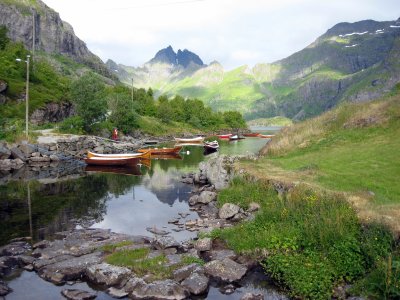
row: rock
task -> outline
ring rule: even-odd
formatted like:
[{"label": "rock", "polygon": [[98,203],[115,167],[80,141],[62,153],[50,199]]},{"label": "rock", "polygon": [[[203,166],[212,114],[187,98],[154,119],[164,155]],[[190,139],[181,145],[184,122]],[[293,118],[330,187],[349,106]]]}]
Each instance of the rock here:
[{"label": "rock", "polygon": [[164,237],[159,237],[154,240],[154,245],[156,248],[157,249],[162,250],[167,248],[171,248],[173,247],[177,248],[181,247],[180,243],[176,241],[173,237],[169,236],[162,236]]},{"label": "rock", "polygon": [[19,266],[19,262],[17,258],[12,256],[3,256],[1,257],[0,258],[0,276],[3,276],[9,272],[14,268],[18,266]]},{"label": "rock", "polygon": [[211,202],[212,201],[216,200],[217,196],[218,195],[214,192],[210,191],[203,191],[199,196],[198,202],[200,203],[207,204]]},{"label": "rock", "polygon": [[105,263],[100,264],[92,265],[87,268],[85,273],[88,279],[94,283],[109,286],[113,286],[119,284],[131,274],[131,272],[128,268],[115,266]]},{"label": "rock", "polygon": [[175,281],[181,282],[182,281],[191,275],[193,271],[203,272],[203,270],[198,264],[194,263],[193,264],[187,265],[181,268],[177,269],[173,271],[173,277]]},{"label": "rock", "polygon": [[87,267],[91,265],[101,263],[101,252],[95,252],[95,253],[84,255],[80,257],[76,257],[52,264],[44,266],[43,268],[39,269],[38,274],[43,278],[56,284],[60,284],[70,280],[76,280],[80,278],[84,274]]},{"label": "rock", "polygon": [[53,154],[51,155],[50,156],[50,160],[53,161],[59,161],[60,159],[57,155]]},{"label": "rock", "polygon": [[259,210],[260,208],[260,204],[259,204],[255,202],[251,202],[249,205],[248,209],[246,210],[249,212],[254,212]]},{"label": "rock", "polygon": [[225,250],[211,250],[209,254],[210,261],[211,260],[222,260],[225,258],[236,259],[237,257],[236,253],[232,250],[228,249],[223,249]]},{"label": "rock", "polygon": [[22,242],[14,242],[9,244],[2,247],[0,247],[0,256],[15,256],[27,253],[27,252],[31,251],[31,247],[29,243],[21,241]]},{"label": "rock", "polygon": [[129,291],[130,295],[133,299],[148,299],[171,300],[175,299],[179,300],[187,298],[189,295],[188,289],[171,280],[157,281],[148,284],[141,279],[134,278],[134,279],[129,280],[125,287],[125,290]]},{"label": "rock", "polygon": [[222,294],[229,295],[233,293],[236,289],[236,288],[233,284],[230,284],[223,286],[219,288],[219,290]]},{"label": "rock", "polygon": [[41,162],[39,163],[46,162],[50,162],[50,157],[41,157],[35,156],[37,157],[31,157],[30,160],[32,162]]},{"label": "rock", "polygon": [[66,298],[70,300],[87,300],[94,299],[96,298],[96,294],[81,290],[75,289],[65,289],[61,291],[61,294]]},{"label": "rock", "polygon": [[190,206],[191,204],[192,206],[197,204],[199,199],[199,195],[194,195],[190,197],[188,201]]},{"label": "rock", "polygon": [[264,295],[260,293],[252,293],[248,292],[244,294],[240,299],[241,300],[264,300]]},{"label": "rock", "polygon": [[194,272],[187,278],[183,281],[182,281],[181,285],[187,288],[191,294],[198,295],[203,293],[207,291],[208,286],[209,282],[209,278],[202,273],[196,272]]},{"label": "rock", "polygon": [[33,264],[35,260],[35,258],[29,255],[20,255],[18,256],[17,256],[19,264],[22,265],[26,265]]},{"label": "rock", "polygon": [[219,217],[222,219],[227,219],[231,218],[237,214],[239,212],[240,208],[240,207],[234,204],[228,203],[226,203],[220,208],[219,213]]},{"label": "rock", "polygon": [[30,119],[31,123],[38,125],[45,123],[52,122],[58,122],[75,114],[75,110],[72,103],[68,102],[56,103],[52,102],[45,105],[45,106],[37,109],[31,114]]},{"label": "rock", "polygon": [[196,250],[201,251],[207,251],[211,250],[212,244],[212,239],[210,238],[204,238],[197,240],[194,246]]},{"label": "rock", "polygon": [[18,158],[23,161],[26,161],[26,157],[22,151],[17,147],[13,147],[12,149],[11,147],[11,157],[15,159],[16,158]]},{"label": "rock", "polygon": [[46,240],[41,240],[43,241],[40,241],[36,243],[32,246],[33,248],[34,249],[38,249],[36,248],[43,249],[49,246],[50,244],[50,242]]},{"label": "rock", "polygon": [[1,93],[7,90],[8,85],[7,82],[1,79],[0,80],[0,93]]},{"label": "rock", "polygon": [[206,273],[211,276],[219,279],[223,281],[234,282],[239,280],[245,275],[247,271],[247,267],[237,263],[229,258],[226,258],[222,260],[215,260],[208,263],[204,266]]},{"label": "rock", "polygon": [[0,144],[0,160],[4,159],[8,159],[11,155],[11,151],[6,147],[4,145]]},{"label": "rock", "polygon": [[113,288],[115,287],[109,287],[106,292],[111,296],[114,298],[123,298],[127,296],[128,296],[128,294],[125,290],[121,289]]},{"label": "rock", "polygon": [[23,153],[25,157],[30,157],[32,153],[36,151],[36,147],[34,145],[28,144],[20,144],[18,147]]},{"label": "rock", "polygon": [[8,288],[8,286],[5,282],[0,279],[0,296],[4,296],[13,291],[12,290],[9,286]]},{"label": "rock", "polygon": [[170,232],[160,229],[159,229],[155,227],[147,227],[146,230],[156,235],[168,235]]}]

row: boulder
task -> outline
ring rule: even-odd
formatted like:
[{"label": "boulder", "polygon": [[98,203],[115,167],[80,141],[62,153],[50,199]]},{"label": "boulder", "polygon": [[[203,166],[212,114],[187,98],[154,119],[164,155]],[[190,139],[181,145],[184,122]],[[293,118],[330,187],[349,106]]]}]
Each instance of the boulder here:
[{"label": "boulder", "polygon": [[19,262],[18,259],[12,256],[3,256],[1,257],[0,258],[0,276],[3,276],[9,272],[14,268],[17,266],[19,266]]},{"label": "boulder", "polygon": [[187,278],[195,271],[201,271],[203,270],[198,264],[194,263],[193,264],[187,265],[181,268],[177,269],[173,271],[173,277],[176,281],[180,282]]},{"label": "boulder", "polygon": [[188,201],[190,206],[191,204],[192,206],[197,204],[199,199],[199,195],[194,195],[190,197]]},{"label": "boulder", "polygon": [[18,159],[17,158],[23,161],[26,161],[26,157],[22,151],[17,147],[13,147],[12,149],[11,147],[11,155],[14,159]]},{"label": "boulder", "polygon": [[240,208],[240,207],[234,204],[230,203],[226,203],[220,208],[219,213],[219,217],[222,219],[228,219],[233,217],[234,216],[239,212]]},{"label": "boulder", "polygon": [[214,192],[210,191],[204,191],[199,195],[198,202],[200,203],[207,204],[211,202],[212,201],[216,200],[217,196],[218,195]]},{"label": "boulder", "polygon": [[7,159],[11,156],[11,151],[5,146],[1,144],[0,145],[0,160]]},{"label": "boulder", "polygon": [[210,238],[204,238],[197,240],[194,246],[196,250],[201,251],[207,251],[211,250],[212,244],[212,239]]},{"label": "boulder", "polygon": [[169,236],[164,236],[160,237],[157,237],[154,241],[154,245],[156,248],[157,249],[162,250],[168,248],[173,248],[171,247],[177,248],[181,247],[180,243],[176,241],[173,237]]},{"label": "boulder", "polygon": [[130,295],[133,299],[148,299],[171,300],[179,300],[187,298],[189,295],[188,289],[180,285],[176,282],[171,280],[157,281],[148,284],[141,279],[133,278],[126,284],[125,289],[129,291]]},{"label": "boulder", "polygon": [[61,293],[62,295],[69,300],[87,300],[94,299],[96,298],[96,294],[81,290],[75,289],[65,289],[61,291]]},{"label": "boulder", "polygon": [[198,272],[194,272],[187,278],[181,283],[182,286],[187,288],[191,294],[197,295],[205,293],[207,291],[209,282],[209,278],[202,273]]},{"label": "boulder", "polygon": [[264,300],[264,295],[260,293],[252,293],[248,292],[244,294],[240,299],[241,300]]},{"label": "boulder", "polygon": [[18,147],[23,153],[25,156],[26,157],[30,157],[32,153],[36,151],[36,147],[35,146],[30,144],[24,143],[25,144],[20,144]]},{"label": "boulder", "polygon": [[9,286],[8,288],[8,286],[5,282],[0,279],[0,296],[4,296],[13,291],[12,290]]},{"label": "boulder", "polygon": [[223,249],[225,250],[214,250],[210,251],[209,256],[210,260],[222,260],[225,258],[236,259],[237,257],[236,253],[232,250],[228,249]]},{"label": "boulder", "polygon": [[208,263],[204,266],[206,274],[226,282],[233,282],[238,281],[245,275],[247,271],[247,267],[243,265],[237,263],[229,258],[226,258],[222,260],[214,260]]},{"label": "boulder", "polygon": [[254,212],[259,210],[260,208],[260,204],[259,204],[255,202],[251,202],[249,205],[248,209],[246,210],[249,212]]},{"label": "boulder", "polygon": [[100,264],[92,265],[87,268],[85,273],[88,279],[94,283],[108,286],[112,286],[120,284],[124,279],[131,275],[131,271],[128,268],[115,266],[105,263]]},{"label": "boulder", "polygon": [[14,242],[4,246],[0,247],[0,256],[15,256],[27,253],[27,252],[31,251],[31,246],[29,243],[22,241],[18,242]]},{"label": "boulder", "polygon": [[97,264],[101,262],[101,252],[95,252],[95,253],[84,255],[80,257],[76,257],[52,264],[45,266],[38,271],[39,275],[46,280],[50,281],[56,284],[61,284],[67,281],[80,279],[85,272],[85,271],[90,265]]},{"label": "boulder", "polygon": [[128,296],[128,294],[125,290],[121,289],[113,288],[115,287],[109,287],[106,292],[111,296],[114,298],[123,298],[127,296]]}]

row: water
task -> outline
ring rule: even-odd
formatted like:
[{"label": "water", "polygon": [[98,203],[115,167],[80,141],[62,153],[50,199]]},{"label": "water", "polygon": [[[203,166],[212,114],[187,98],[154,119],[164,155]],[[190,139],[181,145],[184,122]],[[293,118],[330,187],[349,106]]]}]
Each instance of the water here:
[{"label": "water", "polygon": [[[76,168],[55,176],[46,176],[52,174],[49,170],[19,172],[26,175],[19,180],[0,185],[0,245],[5,244],[12,238],[32,236],[34,241],[51,238],[55,232],[84,227],[106,228],[115,232],[136,235],[153,235],[145,229],[149,227],[170,231],[172,236],[181,241],[195,237],[197,233],[186,231],[174,232],[175,225],[168,224],[168,221],[178,217],[178,213],[189,213],[185,220],[198,219],[197,213],[190,211],[187,203],[192,187],[180,182],[182,174],[197,171],[199,163],[208,157],[203,155],[203,147],[185,146],[180,159],[168,160],[152,160],[150,166],[143,165],[132,171],[127,172],[123,169],[110,170],[114,173],[97,172],[83,166]],[[36,274],[24,271],[9,279],[9,286],[15,290],[5,299],[54,299],[61,298],[60,293],[62,287],[57,287],[39,278]],[[220,141],[220,151],[210,155],[256,153],[268,140],[256,138],[247,138],[236,142]],[[208,299],[241,298],[236,296],[247,289],[256,290],[249,285],[240,289],[233,295],[226,296],[220,293],[218,288],[210,287]],[[68,288],[93,289],[85,283],[80,283]],[[98,299],[111,299],[105,292],[98,291]],[[31,296],[27,297],[26,291],[30,291]],[[129,175],[119,173],[121,172],[129,173]]]}]

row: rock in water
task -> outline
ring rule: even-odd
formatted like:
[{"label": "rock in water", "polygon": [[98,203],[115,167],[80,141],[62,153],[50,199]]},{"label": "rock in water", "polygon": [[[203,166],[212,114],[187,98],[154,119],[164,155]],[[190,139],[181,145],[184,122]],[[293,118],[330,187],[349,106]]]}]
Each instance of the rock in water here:
[{"label": "rock in water", "polygon": [[62,295],[69,300],[88,300],[95,299],[97,295],[86,291],[75,289],[65,289],[61,291],[61,293]]},{"label": "rock in water", "polygon": [[13,291],[12,290],[12,289],[8,287],[8,286],[4,281],[0,280],[0,296],[4,296]]},{"label": "rock in water", "polygon": [[237,263],[229,258],[226,258],[222,260],[215,260],[208,263],[204,266],[205,272],[209,275],[224,281],[230,282],[234,282],[239,280],[245,275],[247,271],[247,267],[243,265]]},{"label": "rock in water", "polygon": [[128,268],[115,266],[106,263],[102,263],[90,266],[86,270],[86,275],[90,281],[99,284],[110,286],[118,285],[126,278],[132,273]]},{"label": "rock in water", "polygon": [[204,293],[207,289],[208,288],[209,278],[203,274],[198,272],[194,272],[180,284],[185,287],[189,290],[191,294],[198,295]]}]

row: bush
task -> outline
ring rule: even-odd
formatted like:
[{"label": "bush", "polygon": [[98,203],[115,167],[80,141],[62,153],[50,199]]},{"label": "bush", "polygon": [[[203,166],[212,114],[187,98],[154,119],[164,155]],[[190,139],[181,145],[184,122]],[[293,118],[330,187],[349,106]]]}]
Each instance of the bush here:
[{"label": "bush", "polygon": [[64,121],[60,123],[59,128],[60,132],[66,133],[77,134],[82,134],[84,130],[83,129],[84,123],[81,117],[79,116],[73,116],[75,117],[70,117],[65,119]]}]

